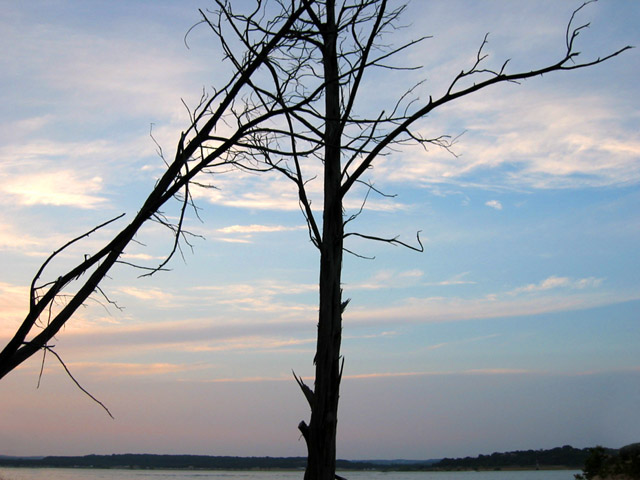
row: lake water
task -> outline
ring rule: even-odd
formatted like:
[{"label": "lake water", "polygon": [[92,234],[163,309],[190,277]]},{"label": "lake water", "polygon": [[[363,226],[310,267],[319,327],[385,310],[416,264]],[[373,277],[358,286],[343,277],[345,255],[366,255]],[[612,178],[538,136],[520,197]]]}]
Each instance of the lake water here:
[{"label": "lake water", "polygon": [[[44,468],[35,469],[27,468],[12,468],[0,467],[0,480],[295,480],[302,480],[303,472],[281,472],[265,471],[257,472],[235,471],[191,471],[169,470],[68,469],[58,468],[54,469]],[[342,476],[350,480],[573,480],[573,475],[579,471],[561,470],[559,471],[503,471],[481,472],[342,472]]]}]

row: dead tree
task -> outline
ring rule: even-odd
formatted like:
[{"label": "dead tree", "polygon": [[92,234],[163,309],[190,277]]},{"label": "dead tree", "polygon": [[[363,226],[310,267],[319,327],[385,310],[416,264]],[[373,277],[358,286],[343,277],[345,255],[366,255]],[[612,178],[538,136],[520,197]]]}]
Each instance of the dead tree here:
[{"label": "dead tree", "polygon": [[[407,70],[392,64],[394,55],[421,42],[426,36],[393,48],[381,44],[383,34],[394,31],[405,6],[389,7],[387,0],[327,0],[319,1],[301,0],[300,5],[305,7],[304,13],[293,27],[284,45],[264,63],[269,75],[260,83],[252,84],[255,107],[268,110],[275,101],[285,113],[281,128],[262,132],[245,145],[240,163],[246,168],[271,168],[283,174],[297,186],[300,206],[307,222],[310,239],[319,251],[320,261],[319,285],[319,308],[314,387],[307,386],[300,377],[294,375],[311,409],[310,423],[300,422],[299,428],[307,444],[309,458],[304,480],[329,480],[335,477],[337,413],[343,362],[340,354],[343,312],[348,302],[342,300],[341,275],[345,239],[352,236],[399,245],[422,251],[419,234],[415,246],[402,242],[396,237],[381,238],[358,231],[347,231],[347,225],[359,215],[344,216],[344,201],[358,183],[370,191],[377,191],[363,177],[378,157],[405,144],[434,145],[447,149],[452,147],[451,137],[425,138],[415,128],[416,122],[438,108],[498,83],[514,82],[552,72],[583,68],[604,62],[631,47],[625,47],[601,58],[579,62],[575,42],[587,25],[574,26],[575,15],[584,5],[576,10],[568,22],[565,44],[560,46],[556,63],[519,72],[509,72],[508,60],[495,69],[485,66],[487,58],[483,51],[487,38],[481,41],[474,64],[453,78],[446,91],[423,102],[416,98],[412,88],[399,93],[397,102],[374,115],[358,112],[358,96],[365,81],[376,69]],[[247,50],[247,32],[269,31],[269,24],[233,12],[230,2],[217,2],[226,21],[234,27],[241,46]],[[308,185],[316,175],[320,165],[323,197],[320,211],[314,210]],[[233,49],[218,27],[219,39],[230,53]],[[291,107],[304,104],[300,110]]]},{"label": "dead tree", "polygon": [[[341,278],[345,239],[355,236],[423,251],[419,236],[413,246],[393,236],[381,237],[348,229],[360,212],[346,217],[343,202],[360,184],[368,192],[379,192],[363,176],[379,157],[406,144],[435,145],[449,150],[452,146],[450,137],[425,138],[416,130],[416,122],[436,109],[498,83],[514,82],[548,73],[584,68],[601,63],[631,48],[627,46],[603,57],[580,62],[575,42],[587,25],[574,26],[577,9],[569,20],[565,44],[560,46],[556,63],[512,73],[506,61],[497,68],[488,68],[483,39],[473,64],[453,78],[447,89],[421,102],[412,88],[398,94],[397,101],[375,114],[359,111],[358,97],[367,78],[379,69],[403,72],[406,68],[393,66],[393,56],[422,42],[426,36],[392,48],[382,43],[381,38],[396,28],[405,6],[389,6],[387,0],[288,0],[256,1],[252,12],[233,11],[231,0],[216,0],[217,10],[203,13],[203,22],[213,30],[236,71],[232,81],[192,111],[192,126],[183,134],[172,163],[132,223],[100,251],[54,281],[39,285],[40,269],[32,284],[30,311],[21,328],[0,356],[0,377],[42,348],[47,348],[49,340],[92,293],[143,223],[152,218],[172,228],[177,235],[172,255],[182,233],[182,223],[169,224],[158,210],[170,198],[181,195],[181,220],[189,203],[189,184],[200,173],[231,165],[242,169],[280,172],[295,184],[311,241],[319,252],[319,313],[313,389],[295,376],[310,407],[311,421],[298,424],[309,451],[305,480],[329,480],[335,477],[337,415],[342,368],[341,345],[343,312],[349,302],[342,299]],[[66,285],[88,270],[95,269],[62,311],[46,321],[39,335],[28,337]],[[309,185],[318,176],[323,195],[320,208],[315,210]],[[221,122],[233,125],[234,135],[223,136],[215,127]]]}]

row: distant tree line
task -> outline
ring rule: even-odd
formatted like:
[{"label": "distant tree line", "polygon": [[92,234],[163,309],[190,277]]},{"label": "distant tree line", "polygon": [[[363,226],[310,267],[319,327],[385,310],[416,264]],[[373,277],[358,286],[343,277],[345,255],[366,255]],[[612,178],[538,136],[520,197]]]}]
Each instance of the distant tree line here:
[{"label": "distant tree line", "polygon": [[500,453],[496,452],[489,455],[480,455],[476,457],[454,458],[445,458],[433,465],[432,469],[451,470],[489,469],[504,468],[519,468],[528,469],[558,467],[577,468],[582,468],[590,453],[589,448],[579,449],[566,445],[547,450],[537,450],[515,451]]},{"label": "distant tree line", "polygon": [[[188,455],[121,454],[110,455],[62,456],[49,456],[37,458],[0,457],[0,466],[27,467],[38,468],[42,467],[57,468],[94,468],[173,469],[186,470],[190,469],[205,470],[273,470],[284,469],[288,470],[305,469],[307,462],[306,457],[246,457],[224,456]],[[374,464],[365,462],[353,462],[345,460],[337,460],[338,469],[347,470],[364,470],[376,468]]]},{"label": "distant tree line", "polygon": [[620,480],[635,480],[640,479],[640,443],[635,443],[626,446],[617,451],[604,448],[600,446],[590,449],[590,453],[585,462],[582,474],[575,475],[576,480],[613,479]]},{"label": "distant tree line", "polygon": [[[617,450],[600,447],[579,449],[568,445],[546,450],[515,451],[463,458],[416,461],[399,460],[381,461],[361,461],[337,460],[337,469],[344,470],[415,471],[487,470],[508,469],[549,469],[556,468],[583,469],[583,473],[576,476],[576,480],[640,480],[640,442]],[[26,467],[89,468],[109,468],[203,470],[304,470],[308,460],[304,457],[248,457],[226,456],[187,455],[124,454],[106,455],[66,456],[49,456],[40,458],[0,457],[0,466]]]}]

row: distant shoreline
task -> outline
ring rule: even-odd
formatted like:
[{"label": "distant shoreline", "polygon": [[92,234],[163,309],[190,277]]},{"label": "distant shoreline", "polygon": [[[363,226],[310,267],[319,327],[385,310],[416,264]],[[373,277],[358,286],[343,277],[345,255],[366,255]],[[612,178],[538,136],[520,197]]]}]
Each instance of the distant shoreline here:
[{"label": "distant shoreline", "polygon": [[[303,470],[306,465],[306,457],[245,457],[190,455],[123,454],[106,455],[25,457],[0,456],[0,466],[34,468],[67,468],[145,470],[225,470],[262,471],[275,470],[290,471]],[[567,470],[581,470],[591,449],[577,449],[566,445],[548,450],[538,450],[516,451],[471,457],[422,460],[375,460],[359,461],[337,460],[337,469],[343,471],[498,471]]]},{"label": "distant shoreline", "polygon": [[[108,467],[86,466],[51,466],[43,465],[39,466],[29,465],[10,465],[0,462],[0,468],[23,469],[52,469],[85,470],[112,470],[129,471],[133,470],[156,471],[199,471],[204,472],[208,471],[213,472],[303,472],[304,468],[251,468],[244,469],[240,468],[234,469],[204,468],[179,468],[157,467],[126,467],[122,466]],[[454,472],[491,472],[495,471],[514,472],[545,471],[580,471],[580,468],[575,467],[558,466],[560,467],[528,468],[508,468],[486,469],[418,469],[414,470],[386,468],[356,469],[357,468],[345,469],[336,468],[336,472],[407,472],[405,473],[417,472],[447,473]]]}]

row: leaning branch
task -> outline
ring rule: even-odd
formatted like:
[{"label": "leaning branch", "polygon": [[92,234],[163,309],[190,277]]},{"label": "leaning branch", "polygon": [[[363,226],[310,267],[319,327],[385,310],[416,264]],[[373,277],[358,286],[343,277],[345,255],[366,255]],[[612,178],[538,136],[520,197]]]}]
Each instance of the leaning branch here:
[{"label": "leaning branch", "polygon": [[[130,243],[143,224],[159,212],[161,207],[188,185],[191,180],[225,152],[230,150],[246,131],[261,121],[268,120],[283,112],[266,112],[262,117],[239,126],[236,134],[210,154],[201,156],[197,164],[189,170],[188,163],[207,141],[210,135],[227,110],[231,107],[243,88],[250,83],[251,77],[286,36],[305,9],[304,4],[291,13],[268,41],[259,43],[260,48],[253,51],[254,55],[247,59],[239,75],[234,76],[234,81],[207,101],[195,119],[201,120],[212,105],[213,99],[218,98],[220,102],[202,127],[193,123],[182,136],[174,160],[167,168],[133,220],[96,254],[85,258],[85,260],[50,284],[46,293],[40,297],[36,284],[50,260],[67,247],[120,217],[110,220],[69,242],[47,259],[36,275],[31,286],[29,312],[16,333],[0,353],[0,379],[42,348],[47,348],[48,343],[74,313],[95,291],[112,266],[117,263],[126,246]],[[94,267],[93,271],[60,312],[46,324],[40,332],[31,339],[26,341],[42,312],[49,308],[66,285]],[[180,236],[184,211],[189,194],[186,189],[179,222],[174,235]],[[185,143],[186,134],[193,131],[195,135]],[[175,252],[176,246],[174,242],[170,257]],[[218,95],[225,92],[224,98]],[[162,269],[163,263],[156,270]]]}]

